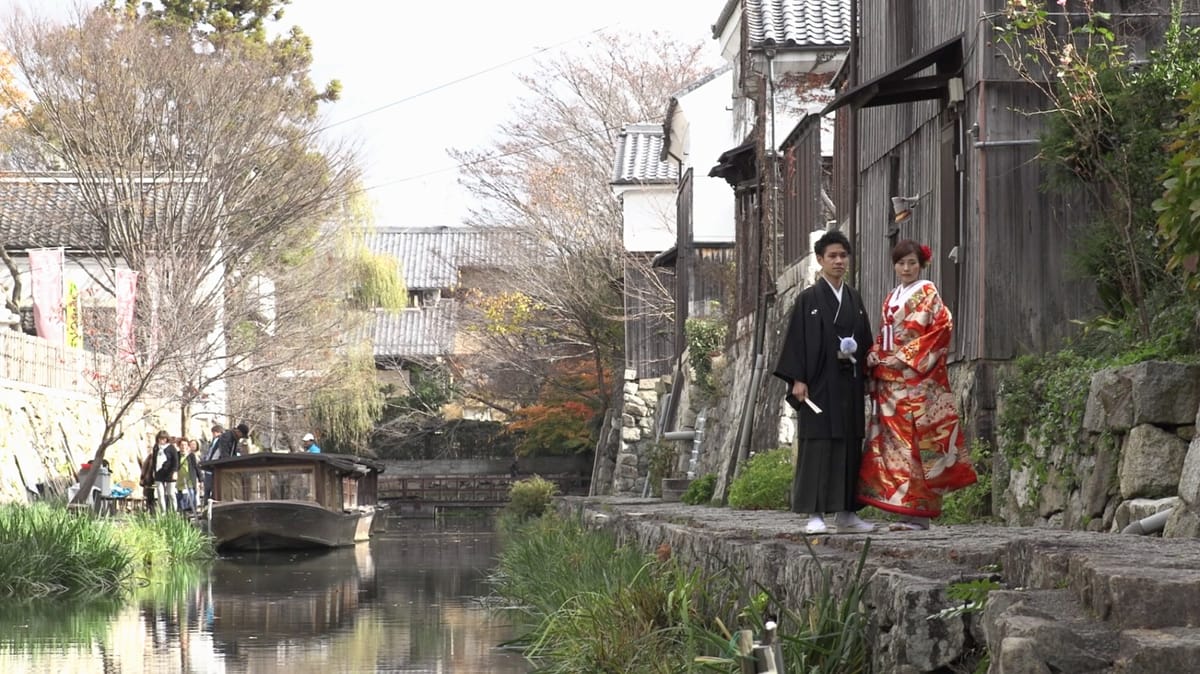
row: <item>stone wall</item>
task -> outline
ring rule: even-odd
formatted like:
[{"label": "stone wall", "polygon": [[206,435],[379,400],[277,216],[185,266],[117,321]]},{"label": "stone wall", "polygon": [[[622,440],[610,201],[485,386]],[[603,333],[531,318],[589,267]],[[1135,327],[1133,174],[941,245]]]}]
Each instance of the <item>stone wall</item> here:
[{"label": "stone wall", "polygon": [[670,376],[638,379],[634,370],[626,370],[622,392],[622,406],[620,420],[619,443],[612,479],[612,493],[620,495],[641,495],[645,493],[658,493],[654,490],[646,491],[646,481],[650,468],[651,455],[658,443],[656,439],[659,401],[670,389]]},{"label": "stone wall", "polygon": [[[997,514],[1009,524],[1119,532],[1130,523],[1168,509],[1173,512],[1164,529],[1164,536],[1200,536],[1200,441],[1196,437],[1197,412],[1200,407],[1200,366],[1152,361],[1096,373],[1092,378],[1077,447],[1042,446],[1032,437],[1026,438],[1029,451],[1000,445],[995,455],[994,471]],[[1025,404],[1020,400],[1004,404]]]},{"label": "stone wall", "polygon": [[[103,430],[103,424],[99,406],[93,398],[85,395],[0,382],[0,502],[26,502],[40,493],[45,495],[64,494],[80,464],[92,459]],[[178,419],[171,425],[169,415],[146,415],[143,406],[137,406],[128,414],[122,439],[106,451],[112,485],[126,479],[137,481],[139,476],[138,461],[146,452],[158,428],[178,428]]]},{"label": "stone wall", "polygon": [[[866,589],[861,598],[870,672],[975,672],[986,649],[993,673],[1058,672],[1125,673],[1194,671],[1200,648],[1195,625],[1200,623],[1200,572],[1193,561],[1200,556],[1200,541],[1107,535],[1093,532],[979,525],[937,526],[928,531],[802,536],[803,516],[777,511],[744,511],[638,499],[598,498],[563,498],[558,503],[560,513],[612,531],[619,542],[635,546],[646,554],[669,555],[688,567],[714,575],[731,571],[752,594],[764,589],[777,603],[806,616],[806,601],[818,595],[825,577],[834,596],[843,596],[861,562]],[[982,613],[950,594],[951,585],[984,580],[995,583]]]}]

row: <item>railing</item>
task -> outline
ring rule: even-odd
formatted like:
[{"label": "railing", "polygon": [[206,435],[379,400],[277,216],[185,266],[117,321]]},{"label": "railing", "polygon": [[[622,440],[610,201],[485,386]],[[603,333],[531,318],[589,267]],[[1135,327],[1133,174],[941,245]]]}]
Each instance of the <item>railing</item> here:
[{"label": "railing", "polygon": [[98,370],[109,371],[110,365],[108,357],[76,348],[57,345],[46,340],[10,330],[0,329],[0,379],[46,388],[90,394],[94,393],[94,387],[86,373]]},{"label": "railing", "polygon": [[[498,507],[508,502],[510,486],[521,478],[497,475],[389,476],[385,474],[379,477],[378,492],[380,500],[419,503],[455,505],[466,507]],[[544,476],[546,480],[552,482],[558,487],[559,493],[586,493],[588,478],[576,475],[564,476]]]}]

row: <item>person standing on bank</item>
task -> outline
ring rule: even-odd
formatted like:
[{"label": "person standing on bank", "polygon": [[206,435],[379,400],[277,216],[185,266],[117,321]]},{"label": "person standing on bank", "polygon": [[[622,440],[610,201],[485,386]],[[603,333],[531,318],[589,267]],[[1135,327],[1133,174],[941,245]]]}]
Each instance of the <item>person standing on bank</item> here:
[{"label": "person standing on bank", "polygon": [[858,517],[856,511],[862,508],[855,492],[859,473],[865,429],[865,363],[873,332],[859,292],[844,282],[850,263],[850,243],[843,233],[833,229],[818,239],[813,248],[822,272],[814,284],[800,292],[795,302],[775,375],[787,383],[786,401],[797,411],[799,447],[791,493],[791,511],[810,515],[804,531],[808,534],[827,533],[825,513],[835,512],[834,524],[840,533],[873,531],[874,526]]},{"label": "person standing on bank", "polygon": [[155,502],[162,513],[176,510],[176,501],[175,492],[176,474],[179,468],[179,453],[166,431],[158,431],[156,438],[156,444],[152,451],[153,457],[155,492]]},{"label": "person standing on bank", "polygon": [[921,270],[929,264],[932,250],[908,238],[897,243],[891,252],[898,284],[883,301],[881,332],[866,359],[875,381],[871,398],[875,408],[860,476],[859,498],[862,503],[903,516],[901,521],[890,526],[894,530],[925,530],[941,511],[942,494],[974,484],[977,478],[963,443],[953,395],[949,387],[946,362],[954,321],[933,283],[919,278]]}]

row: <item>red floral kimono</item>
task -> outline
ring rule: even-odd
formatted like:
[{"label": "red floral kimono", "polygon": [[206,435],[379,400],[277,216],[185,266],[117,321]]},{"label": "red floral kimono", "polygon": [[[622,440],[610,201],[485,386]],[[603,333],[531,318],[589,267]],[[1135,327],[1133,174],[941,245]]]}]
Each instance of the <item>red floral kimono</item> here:
[{"label": "red floral kimono", "polygon": [[897,286],[884,301],[881,333],[872,348],[881,362],[874,369],[871,396],[876,411],[868,427],[867,446],[860,469],[859,501],[890,512],[916,517],[937,517],[941,512],[941,495],[973,484],[977,478],[964,445],[947,374],[946,359],[954,320],[931,282],[920,280],[906,287]]}]

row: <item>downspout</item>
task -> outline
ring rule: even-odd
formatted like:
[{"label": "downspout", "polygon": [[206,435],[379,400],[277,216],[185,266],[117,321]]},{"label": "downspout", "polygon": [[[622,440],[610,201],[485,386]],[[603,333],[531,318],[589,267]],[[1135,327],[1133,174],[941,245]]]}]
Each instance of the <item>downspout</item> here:
[{"label": "downspout", "polygon": [[[849,170],[848,237],[851,247],[851,254],[860,260],[857,240],[858,232],[859,155],[857,122],[858,112],[856,105],[848,105],[847,110],[849,116],[847,132],[849,149]],[[852,89],[858,84],[859,18],[859,0],[850,0],[850,43],[848,56],[847,91]],[[862,263],[853,266],[854,286],[859,286],[859,272]]]}]

